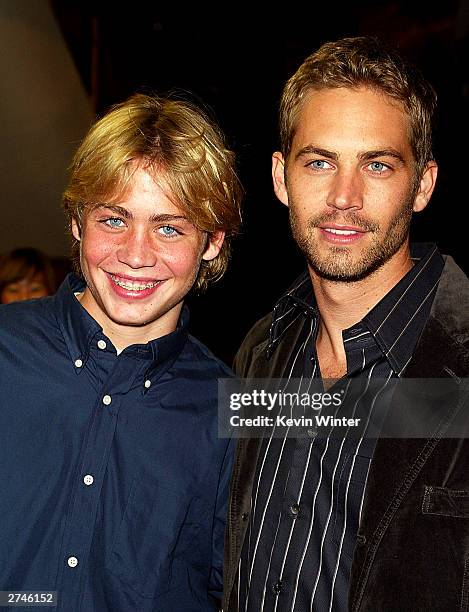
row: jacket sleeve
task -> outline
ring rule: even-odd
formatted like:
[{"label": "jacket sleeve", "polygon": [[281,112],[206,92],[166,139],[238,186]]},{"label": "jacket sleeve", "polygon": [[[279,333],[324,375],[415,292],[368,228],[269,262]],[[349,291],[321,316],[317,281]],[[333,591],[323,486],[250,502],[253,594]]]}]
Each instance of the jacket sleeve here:
[{"label": "jacket sleeve", "polygon": [[243,341],[234,359],[233,365],[233,369],[239,378],[246,378],[250,377],[250,370],[253,357],[253,353],[256,347],[263,342],[267,342],[269,338],[269,332],[272,319],[272,314],[267,315],[255,323],[255,324],[250,330]]}]

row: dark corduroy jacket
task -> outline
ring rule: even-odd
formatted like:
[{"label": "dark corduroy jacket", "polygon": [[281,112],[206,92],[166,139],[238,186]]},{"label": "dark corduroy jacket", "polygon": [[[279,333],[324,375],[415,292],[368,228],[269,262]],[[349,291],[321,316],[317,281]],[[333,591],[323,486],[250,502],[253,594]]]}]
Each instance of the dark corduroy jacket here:
[{"label": "dark corduroy jacket", "polygon": [[[469,418],[468,393],[469,371],[469,281],[451,258],[445,257],[445,265],[429,318],[404,376],[410,378],[445,378],[456,392],[451,394],[452,401],[441,402],[428,437],[407,439],[383,438],[377,442],[368,477],[350,579],[349,610],[355,612],[436,612],[469,611],[469,439],[444,436],[456,418],[465,425]],[[249,518],[252,483],[259,450],[259,439],[241,439],[238,443],[234,466],[225,542],[225,577],[224,612],[237,612],[236,573]],[[258,322],[248,334],[236,358],[236,370],[239,377],[268,378],[281,376],[301,330],[301,320],[289,328],[270,357],[266,355],[272,315]],[[399,406],[395,405],[389,410],[388,419],[399,419]]]}]

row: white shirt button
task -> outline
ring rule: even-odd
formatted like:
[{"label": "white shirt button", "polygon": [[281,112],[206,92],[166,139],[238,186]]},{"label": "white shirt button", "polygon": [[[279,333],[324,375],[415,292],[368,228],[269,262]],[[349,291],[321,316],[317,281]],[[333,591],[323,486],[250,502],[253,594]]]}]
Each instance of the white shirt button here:
[{"label": "white shirt button", "polygon": [[74,365],[78,368],[82,367],[83,363],[81,359],[77,359],[76,361],[75,359]]},{"label": "white shirt button", "polygon": [[144,384],[145,388],[150,388],[151,384],[151,380],[147,379]]},{"label": "white shirt button", "polygon": [[84,484],[88,486],[93,484],[94,480],[93,476],[88,474],[89,475],[85,475],[83,479]]},{"label": "white shirt button", "polygon": [[112,400],[111,396],[109,395],[105,395],[102,400],[103,404],[106,404],[104,405],[109,406],[111,404]]},{"label": "white shirt button", "polygon": [[97,343],[98,348],[101,348],[99,349],[104,350],[106,347],[107,346],[105,341],[101,339]]},{"label": "white shirt button", "polygon": [[69,567],[73,568],[77,566],[78,564],[78,560],[76,557],[72,556],[68,558],[67,562],[69,566]]}]

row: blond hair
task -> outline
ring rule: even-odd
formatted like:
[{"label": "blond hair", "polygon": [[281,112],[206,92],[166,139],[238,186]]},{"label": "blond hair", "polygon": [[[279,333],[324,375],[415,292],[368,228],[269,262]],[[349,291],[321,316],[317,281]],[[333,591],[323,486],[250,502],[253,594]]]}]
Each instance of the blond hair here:
[{"label": "blond hair", "polygon": [[[115,106],[101,119],[93,125],[80,146],[72,162],[70,181],[63,197],[63,206],[70,222],[75,219],[80,229],[84,211],[97,204],[115,202],[124,197],[131,186],[132,175],[138,162],[165,181],[175,203],[198,229],[210,235],[217,231],[224,231],[226,235],[220,254],[210,262],[204,259],[194,288],[204,290],[209,282],[219,279],[225,273],[230,253],[230,239],[238,232],[240,225],[240,203],[242,190],[234,168],[234,154],[226,146],[221,131],[198,106],[188,101],[169,97],[165,98],[154,95],[136,94],[124,102]],[[75,239],[72,246],[75,269],[79,272],[79,244]]]},{"label": "blond hair", "polygon": [[432,87],[415,67],[403,60],[395,51],[388,49],[375,37],[364,37],[344,38],[334,42],[325,43],[314,53],[306,58],[294,75],[288,80],[283,91],[280,107],[280,135],[282,152],[286,158],[290,152],[299,113],[306,95],[312,90],[343,87],[350,88],[367,87],[383,93],[401,103],[408,115],[410,128],[409,139],[416,165],[416,174],[420,176],[427,162],[433,159],[432,148],[432,119],[436,106],[436,94]]}]

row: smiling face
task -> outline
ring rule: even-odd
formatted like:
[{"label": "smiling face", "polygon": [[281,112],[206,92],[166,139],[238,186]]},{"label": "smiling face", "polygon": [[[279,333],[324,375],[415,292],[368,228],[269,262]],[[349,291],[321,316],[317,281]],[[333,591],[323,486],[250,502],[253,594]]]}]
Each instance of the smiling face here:
[{"label": "smiling face", "polygon": [[80,263],[87,286],[80,302],[103,328],[104,332],[119,348],[136,343],[143,343],[174,331],[186,295],[197,278],[202,259],[210,260],[217,256],[223,241],[223,232],[217,232],[211,237],[196,228],[169,198],[164,188],[164,180],[158,185],[148,171],[138,165],[133,175],[131,189],[121,201],[94,207],[86,211],[80,232],[76,221],[71,222],[73,234],[80,242]]},{"label": "smiling face", "polygon": [[294,238],[305,255],[312,273],[327,280],[350,282],[362,279],[386,264],[407,258],[410,267],[408,236],[412,212],[422,210],[430,198],[436,178],[437,167],[433,161],[428,164],[422,176],[416,180],[414,159],[408,137],[409,129],[407,116],[399,104],[382,94],[366,88],[353,89],[338,88],[313,91],[306,97],[299,114],[291,150],[286,163],[280,153],[275,153],[273,159],[273,174],[275,191],[280,200],[290,208],[290,218]]}]

